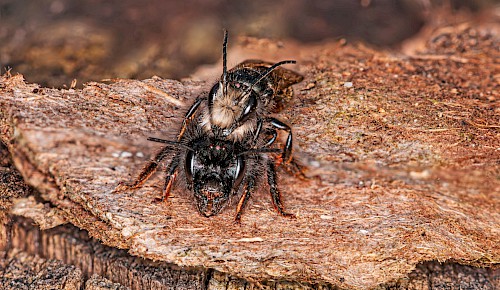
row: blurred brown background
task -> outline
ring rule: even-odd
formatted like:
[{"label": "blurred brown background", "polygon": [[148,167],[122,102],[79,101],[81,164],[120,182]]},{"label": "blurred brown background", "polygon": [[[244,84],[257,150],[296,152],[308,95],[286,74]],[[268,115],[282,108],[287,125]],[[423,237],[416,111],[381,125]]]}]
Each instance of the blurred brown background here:
[{"label": "blurred brown background", "polygon": [[335,39],[359,40],[378,46],[396,48],[403,41],[415,35],[427,23],[442,13],[470,13],[478,15],[496,4],[494,0],[358,0],[317,0],[239,1],[217,0],[200,1],[190,0],[183,1],[83,0],[0,0],[0,66],[2,73],[11,68],[13,73],[22,73],[28,81],[55,87],[69,86],[73,79],[77,79],[79,85],[86,81],[117,77],[142,79],[156,75],[166,78],[180,78],[188,76],[198,65],[216,62],[220,57],[222,30],[227,27],[233,39],[230,45],[235,45],[237,36],[243,35],[283,39],[293,39],[300,42],[319,42]]}]

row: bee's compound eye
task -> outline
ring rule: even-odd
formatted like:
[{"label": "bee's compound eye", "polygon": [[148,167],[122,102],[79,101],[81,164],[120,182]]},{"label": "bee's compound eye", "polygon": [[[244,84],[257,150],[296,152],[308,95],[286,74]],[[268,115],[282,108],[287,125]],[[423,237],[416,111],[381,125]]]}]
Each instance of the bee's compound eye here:
[{"label": "bee's compound eye", "polygon": [[234,186],[237,187],[238,187],[242,180],[244,175],[245,169],[245,161],[243,157],[244,156],[239,156],[237,160],[235,175],[235,179]]},{"label": "bee's compound eye", "polygon": [[208,105],[210,113],[212,112],[213,102],[214,104],[214,99],[216,98],[220,85],[220,84],[218,81],[212,88],[209,94],[208,99]]},{"label": "bee's compound eye", "polygon": [[220,85],[220,84],[218,81],[211,89],[210,93],[209,94],[209,101],[214,102],[212,101],[216,98]]},{"label": "bee's compound eye", "polygon": [[254,111],[255,113],[255,111],[257,107],[257,102],[258,102],[256,97],[254,94],[250,94],[250,96],[246,104],[240,117],[239,123],[240,122],[244,122],[249,119],[249,118]]},{"label": "bee's compound eye", "polygon": [[193,181],[194,163],[195,157],[195,153],[192,151],[188,151],[185,161],[185,172],[188,182],[192,182]]}]

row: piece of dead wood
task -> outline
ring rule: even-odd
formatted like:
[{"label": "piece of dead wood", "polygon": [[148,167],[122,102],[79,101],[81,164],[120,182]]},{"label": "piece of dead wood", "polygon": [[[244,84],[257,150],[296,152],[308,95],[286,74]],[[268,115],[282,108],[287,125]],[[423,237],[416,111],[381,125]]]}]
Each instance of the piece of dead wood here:
[{"label": "piece of dead wood", "polygon": [[80,270],[71,265],[67,265],[55,260],[46,260],[37,256],[30,255],[24,252],[12,252],[10,257],[5,260],[0,259],[0,263],[5,263],[5,267],[0,267],[0,284],[3,289],[8,290],[31,289],[43,290],[58,289],[82,289],[82,274]]},{"label": "piece of dead wood", "polygon": [[[210,88],[210,83],[169,81],[156,78],[142,82],[125,80],[109,84],[91,83],[82,90],[55,90],[24,83],[22,76],[4,76],[0,81],[0,130],[16,164],[26,181],[41,191],[41,197],[63,211],[69,221],[110,246],[127,249],[134,255],[184,266],[202,266],[254,281],[269,280],[294,280],[352,288],[370,288],[404,278],[420,263],[431,260],[459,262],[463,264],[485,267],[497,267],[500,259],[500,211],[498,171],[497,127],[480,130],[459,120],[439,118],[439,110],[422,97],[442,100],[453,98],[465,107],[456,109],[492,124],[497,124],[498,116],[494,110],[484,110],[470,102],[471,95],[488,107],[496,106],[494,84],[483,80],[493,69],[473,61],[457,66],[451,63],[441,64],[433,60],[401,58],[332,43],[308,52],[316,58],[302,69],[307,79],[296,88],[296,97],[280,116],[292,124],[296,138],[296,156],[311,169],[307,180],[297,180],[283,173],[280,182],[286,207],[298,217],[295,221],[282,218],[275,213],[264,188],[253,197],[240,226],[233,223],[234,210],[229,209],[218,216],[207,219],[197,213],[188,193],[177,187],[167,205],[151,202],[160,195],[161,173],[136,191],[117,194],[111,193],[118,183],[133,178],[158,147],[145,141],[147,136],[160,136],[170,140],[187,108],[178,108],[171,101],[145,87],[153,87],[186,104]],[[495,58],[494,51],[484,47],[480,62]],[[410,126],[414,128],[462,128],[450,131],[405,130]],[[459,86],[461,95],[447,91],[452,86]],[[454,78],[467,72],[468,80]],[[349,162],[340,157],[343,153],[349,154]],[[312,81],[316,86],[302,91]],[[343,86],[346,80],[352,83],[351,87]]]},{"label": "piece of dead wood", "polygon": [[13,204],[13,199],[30,195],[32,192],[31,188],[24,182],[22,177],[12,164],[9,152],[2,142],[0,142],[0,251],[8,247],[9,239],[10,241],[8,226],[10,220],[8,215]]},{"label": "piece of dead wood", "polygon": [[86,281],[85,286],[85,290],[127,290],[131,288],[129,288],[119,284],[120,283],[114,283],[109,280],[105,278],[103,278],[97,275],[93,275],[91,278]]},{"label": "piece of dead wood", "polygon": [[43,230],[52,228],[66,223],[66,219],[62,211],[56,208],[51,207],[45,204],[39,203],[35,200],[34,196],[31,196],[27,198],[18,198],[13,201],[13,206],[10,211],[13,215],[23,216],[31,219]]},{"label": "piece of dead wood", "polygon": [[[154,262],[128,255],[125,251],[107,247],[88,237],[85,232],[70,225],[65,225],[52,229],[42,231],[31,223],[29,219],[15,217],[13,224],[13,235],[12,248],[9,252],[9,258],[0,261],[0,281],[5,281],[5,285],[13,283],[11,271],[5,270],[8,265],[15,263],[23,265],[32,275],[29,279],[34,283],[41,284],[48,269],[33,266],[31,260],[46,261],[43,265],[59,265],[51,271],[58,271],[58,267],[73,270],[65,272],[68,276],[78,270],[81,278],[80,284],[85,284],[86,290],[95,289],[129,289],[134,290],[149,289],[153,290],[172,289],[236,290],[255,289],[266,289],[270,290],[287,289],[318,290],[339,289],[330,285],[320,284],[313,285],[304,283],[281,281],[277,282],[269,281],[253,283],[216,271],[204,269],[184,269],[161,262]],[[418,265],[407,277],[386,285],[380,285],[379,289],[407,289],[414,290],[437,289],[497,289],[500,285],[500,270],[484,269],[461,265],[454,263],[425,262]],[[19,254],[23,257],[19,263]],[[28,245],[38,245],[33,247]]]},{"label": "piece of dead wood", "polygon": [[145,289],[163,290],[168,289],[203,289],[206,282],[210,277],[210,271],[203,269],[183,269],[170,264],[146,260],[128,255],[125,251],[107,247],[88,237],[85,232],[69,225],[42,231],[32,224],[29,219],[15,217],[12,230],[12,248],[10,252],[13,256],[17,250],[30,255],[36,255],[45,259],[59,261],[64,264],[71,265],[79,271],[86,285],[95,283],[87,281],[95,275],[134,290]]}]

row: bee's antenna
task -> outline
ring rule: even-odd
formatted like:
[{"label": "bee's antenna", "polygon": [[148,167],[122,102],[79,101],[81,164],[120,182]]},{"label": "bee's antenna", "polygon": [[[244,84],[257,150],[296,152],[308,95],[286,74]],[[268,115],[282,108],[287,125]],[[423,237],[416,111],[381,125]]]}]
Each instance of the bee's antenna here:
[{"label": "bee's antenna", "polygon": [[166,140],[152,137],[148,137],[147,140],[150,141],[166,144],[171,146],[174,147],[185,149],[190,151],[194,151],[194,149],[184,144],[174,141]]},{"label": "bee's antenna", "polygon": [[224,29],[223,51],[223,67],[222,84],[223,88],[222,89],[223,95],[225,94],[227,87],[227,49],[228,35],[228,31]]}]

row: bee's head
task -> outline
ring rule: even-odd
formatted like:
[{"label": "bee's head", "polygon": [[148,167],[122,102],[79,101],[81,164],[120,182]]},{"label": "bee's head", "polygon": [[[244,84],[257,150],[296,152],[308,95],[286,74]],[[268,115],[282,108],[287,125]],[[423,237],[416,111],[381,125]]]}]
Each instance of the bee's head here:
[{"label": "bee's head", "polygon": [[210,121],[215,135],[218,128],[222,129],[222,136],[227,136],[233,132],[238,126],[244,123],[253,116],[254,116],[258,106],[258,96],[255,90],[248,91],[249,85],[243,82],[235,81],[230,81],[223,90],[223,82],[216,83],[209,94],[208,102],[210,118]]},{"label": "bee's head", "polygon": [[193,189],[196,204],[200,213],[206,217],[216,215],[228,204],[233,193],[237,191],[244,176],[245,168],[245,161],[243,155],[237,155],[234,146],[231,142],[223,141],[212,138],[200,139],[193,142],[193,151],[188,151],[185,160],[185,171],[188,183]]}]

